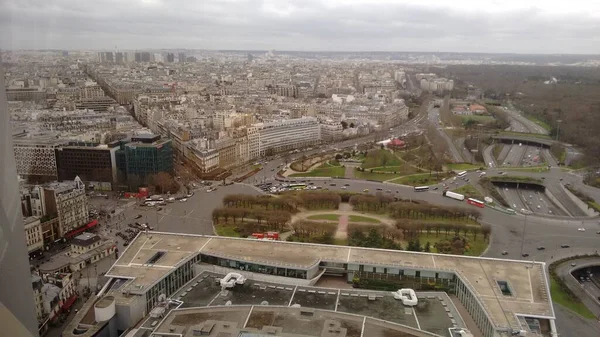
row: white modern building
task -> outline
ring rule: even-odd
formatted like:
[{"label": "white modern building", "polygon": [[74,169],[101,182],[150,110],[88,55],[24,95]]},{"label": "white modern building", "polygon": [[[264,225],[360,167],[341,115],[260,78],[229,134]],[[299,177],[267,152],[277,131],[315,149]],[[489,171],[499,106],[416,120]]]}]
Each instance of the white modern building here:
[{"label": "white modern building", "polygon": [[280,120],[264,123],[255,124],[248,128],[249,156],[252,159],[264,156],[270,151],[277,152],[318,144],[321,140],[321,127],[316,117],[303,117],[294,119]]},{"label": "white modern building", "polygon": [[[353,247],[230,238],[184,234],[152,232],[139,234],[121,255],[106,275],[110,280],[100,294],[114,298],[120,331],[134,326],[158,305],[165,302],[179,303],[181,296],[194,291],[193,277],[207,271],[224,275],[235,272],[266,287],[269,282],[286,285],[291,291],[296,287],[312,287],[324,274],[354,283],[355,278],[367,280],[396,280],[399,285],[410,284],[415,291],[433,289],[455,295],[485,337],[534,336],[556,336],[555,316],[552,304],[545,264],[541,262],[498,259]],[[82,333],[72,333],[87,313],[81,311],[65,330],[66,336],[89,337],[103,328],[103,322],[89,327]],[[332,291],[332,296],[344,295]],[[153,336],[168,336],[156,332]]]}]

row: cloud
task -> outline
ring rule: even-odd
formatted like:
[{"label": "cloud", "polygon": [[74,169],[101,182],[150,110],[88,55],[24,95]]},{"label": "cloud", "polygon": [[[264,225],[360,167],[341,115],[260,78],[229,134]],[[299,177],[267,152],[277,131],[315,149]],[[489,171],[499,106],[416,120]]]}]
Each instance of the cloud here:
[{"label": "cloud", "polygon": [[133,0],[129,1],[109,0],[84,1],[78,0],[0,0],[0,47],[6,49],[110,49],[179,48],[202,49],[238,49],[396,51],[509,52],[532,53],[600,53],[600,6],[571,0],[569,8],[562,4],[549,4],[533,0],[525,6],[522,1],[486,2],[469,0],[450,6],[452,2],[431,0],[414,1],[358,0],[335,1],[315,0],[292,1],[288,0]]}]

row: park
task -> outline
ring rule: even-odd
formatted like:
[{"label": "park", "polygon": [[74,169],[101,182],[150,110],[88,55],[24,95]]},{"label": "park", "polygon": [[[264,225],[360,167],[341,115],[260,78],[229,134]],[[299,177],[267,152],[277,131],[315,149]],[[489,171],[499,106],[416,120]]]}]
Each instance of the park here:
[{"label": "park", "polygon": [[280,240],[301,242],[438,253],[475,256],[481,255],[487,249],[491,232],[490,227],[480,224],[479,220],[481,216],[479,210],[455,206],[454,207],[440,206],[417,200],[406,200],[381,193],[374,195],[368,194],[321,190],[317,191],[290,191],[275,195],[253,195],[237,194],[224,196],[222,207],[216,208],[211,215],[216,234],[222,236],[252,238],[255,233],[277,232]]}]

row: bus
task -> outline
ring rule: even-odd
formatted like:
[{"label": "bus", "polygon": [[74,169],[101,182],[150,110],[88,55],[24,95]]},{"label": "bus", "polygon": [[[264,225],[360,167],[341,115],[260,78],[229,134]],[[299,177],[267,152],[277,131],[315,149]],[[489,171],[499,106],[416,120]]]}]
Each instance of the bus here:
[{"label": "bus", "polygon": [[467,201],[468,204],[481,208],[484,208],[485,205],[484,202],[473,198],[468,198]]},{"label": "bus", "polygon": [[299,190],[307,188],[305,183],[291,183],[293,184],[289,184],[288,188],[292,190]]},{"label": "bus", "polygon": [[447,197],[450,198],[457,200],[462,201],[466,198],[465,197],[464,195],[449,191],[444,191],[442,194],[442,195]]},{"label": "bus", "polygon": [[460,177],[464,177],[467,173],[467,171],[462,171],[457,173],[457,177],[462,178]]},{"label": "bus", "polygon": [[418,187],[414,187],[414,191],[417,192],[425,191],[429,190],[429,186],[416,186]]}]

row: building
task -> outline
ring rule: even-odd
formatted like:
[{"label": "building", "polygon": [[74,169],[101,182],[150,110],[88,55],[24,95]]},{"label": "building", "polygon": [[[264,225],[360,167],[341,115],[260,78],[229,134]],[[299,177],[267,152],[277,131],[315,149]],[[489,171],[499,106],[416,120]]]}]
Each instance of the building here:
[{"label": "building", "polygon": [[56,157],[56,150],[67,144],[68,140],[58,139],[55,137],[46,136],[46,137],[41,136],[36,138],[14,139],[13,144],[14,155],[17,166],[17,174],[29,180],[45,181],[56,180],[58,177]]},{"label": "building", "polygon": [[47,91],[40,88],[6,88],[6,94],[8,101],[33,101],[41,103],[45,103],[45,102],[48,97]]},{"label": "building", "polygon": [[71,258],[70,267],[71,272],[79,271],[89,265],[94,264],[105,258],[113,256],[116,248],[115,242],[101,239],[98,235],[86,232],[74,237],[71,241],[71,248],[69,253],[68,253]]},{"label": "building", "polygon": [[226,137],[215,140],[215,147],[218,152],[218,156],[219,160],[218,166],[223,169],[226,170],[230,169],[234,167],[238,164],[236,154],[236,143],[234,139],[227,137]]},{"label": "building", "polygon": [[[0,320],[2,324],[2,333],[8,336],[38,336],[38,331],[34,295],[32,287],[30,267],[28,261],[22,215],[18,207],[19,202],[17,174],[14,152],[11,125],[9,119],[7,103],[7,95],[4,90],[0,90],[0,150],[1,163],[0,178],[2,182],[2,189],[0,189],[0,227],[2,231],[0,238],[0,289]],[[5,78],[0,61],[0,88],[5,88]]]},{"label": "building", "polygon": [[328,120],[320,123],[321,129],[321,137],[324,142],[333,142],[338,140],[342,138],[343,134],[343,127],[340,122],[336,122],[332,120]]},{"label": "building", "polygon": [[173,154],[172,141],[169,139],[161,139],[161,135],[148,134],[133,136],[129,142],[122,142],[119,150],[116,151],[117,168],[124,177],[128,180],[137,178],[142,180],[146,177],[161,172],[173,173]]},{"label": "building", "polygon": [[303,117],[302,118],[281,120],[271,122],[254,124],[248,128],[249,158],[254,159],[263,156],[270,155],[282,151],[310,146],[320,143],[321,139],[321,127],[316,117]]},{"label": "building", "polygon": [[61,182],[59,183],[51,183],[43,186],[42,194],[44,214],[52,217],[56,216],[59,222],[58,237],[63,237],[70,232],[86,225],[89,223],[88,202],[83,184],[79,184],[75,182]]},{"label": "building", "polygon": [[36,217],[29,217],[24,219],[24,226],[26,242],[28,252],[30,256],[34,255],[40,251],[42,251],[44,247],[42,228],[40,218]]},{"label": "building", "polygon": [[186,61],[186,57],[185,53],[178,53],[178,62],[180,63],[184,63]]},{"label": "building", "polygon": [[40,276],[35,274],[31,276],[31,283],[33,288],[37,320],[39,325],[40,334],[46,331],[50,322],[56,322],[62,313],[66,313],[74,303],[77,298],[75,286],[71,273],[56,273],[51,275],[44,275]]},{"label": "building", "polygon": [[87,232],[76,232],[70,242],[70,250],[65,254],[61,254],[50,257],[49,261],[45,262],[39,266],[39,270],[42,275],[58,273],[68,273],[80,271],[82,269],[93,265],[104,259],[115,256],[116,245],[114,241],[103,239],[95,234]]},{"label": "building", "polygon": [[[234,271],[258,283],[276,283],[291,287],[310,287],[324,275],[336,276],[351,283],[355,279],[395,279],[400,287],[422,291],[434,288],[456,296],[465,308],[485,337],[534,336],[538,330],[527,322],[536,321],[547,329],[545,336],[556,335],[555,319],[545,266],[543,262],[510,260],[341,246],[324,245],[153,232],[138,234],[107,273],[109,284],[118,284],[117,291],[107,290],[115,302],[120,329],[129,328],[163,302],[186,300],[183,296],[192,290],[193,284],[188,283],[195,276],[207,271],[224,275]],[[79,313],[71,324],[75,327],[86,313]],[[166,336],[159,332],[154,336]]]},{"label": "building", "polygon": [[89,182],[96,190],[111,190],[113,185],[117,180],[116,152],[119,150],[119,142],[114,142],[108,145],[86,144],[71,143],[58,149],[56,153],[58,176],[58,181],[73,180],[78,177],[85,182]]}]

